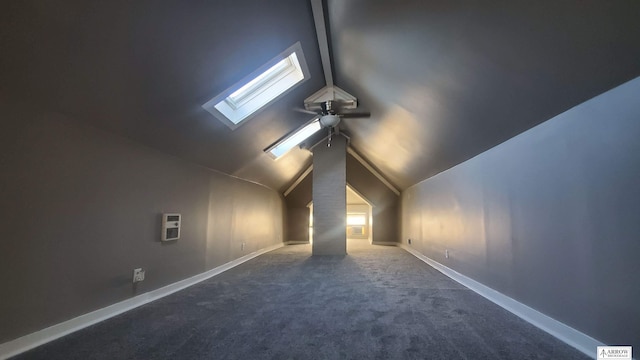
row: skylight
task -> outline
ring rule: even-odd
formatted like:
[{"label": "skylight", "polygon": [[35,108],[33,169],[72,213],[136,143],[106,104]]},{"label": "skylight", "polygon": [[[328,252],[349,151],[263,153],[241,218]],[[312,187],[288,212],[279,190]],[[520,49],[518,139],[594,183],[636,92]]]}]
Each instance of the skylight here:
[{"label": "skylight", "polygon": [[272,155],[276,159],[280,157],[309,137],[314,134],[322,128],[318,120],[314,120],[305,126],[301,128],[286,138],[265,151]]},{"label": "skylight", "polygon": [[298,42],[273,59],[249,76],[201,106],[222,121],[232,129],[236,128],[244,121],[286,93],[310,78],[300,43]]}]

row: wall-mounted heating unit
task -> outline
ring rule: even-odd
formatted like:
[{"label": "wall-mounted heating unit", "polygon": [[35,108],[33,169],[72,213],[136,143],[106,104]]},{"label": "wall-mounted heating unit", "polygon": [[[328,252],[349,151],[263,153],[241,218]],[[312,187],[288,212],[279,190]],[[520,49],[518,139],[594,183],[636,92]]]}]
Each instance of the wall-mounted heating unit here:
[{"label": "wall-mounted heating unit", "polygon": [[162,221],[162,234],[161,241],[167,241],[176,240],[180,238],[181,214],[177,214],[163,214]]}]

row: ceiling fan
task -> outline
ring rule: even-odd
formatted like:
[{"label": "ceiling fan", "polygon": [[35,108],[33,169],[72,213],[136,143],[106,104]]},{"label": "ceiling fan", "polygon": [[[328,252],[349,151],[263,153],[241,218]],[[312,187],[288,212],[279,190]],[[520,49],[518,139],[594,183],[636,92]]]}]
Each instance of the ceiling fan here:
[{"label": "ceiling fan", "polygon": [[357,106],[357,102],[354,97],[353,99],[343,100],[339,99],[331,100],[326,100],[318,102],[305,102],[305,109],[296,108],[295,110],[304,113],[316,115],[316,118],[311,120],[312,121],[317,120],[322,128],[328,129],[328,148],[331,144],[331,138],[341,120],[348,118],[366,118],[370,117],[370,113],[365,111],[351,111]]},{"label": "ceiling fan", "polygon": [[[299,112],[314,115],[314,117],[267,148],[265,152],[269,153],[276,159],[297,145],[308,148],[309,144],[304,142],[322,129],[327,129],[327,146],[331,147],[332,134],[339,132],[338,127],[342,119],[353,118],[370,118],[370,113],[366,111],[357,111],[358,102],[357,98],[336,86],[333,81],[333,75],[331,71],[330,54],[324,17],[323,0],[311,0],[312,9],[326,86],[304,100],[304,108],[293,108]],[[312,141],[319,140],[314,136]]]}]

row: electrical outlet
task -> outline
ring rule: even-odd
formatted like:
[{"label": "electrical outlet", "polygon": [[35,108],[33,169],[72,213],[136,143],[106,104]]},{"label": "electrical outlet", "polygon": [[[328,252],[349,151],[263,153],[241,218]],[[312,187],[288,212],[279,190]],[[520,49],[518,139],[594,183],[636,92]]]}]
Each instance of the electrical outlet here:
[{"label": "electrical outlet", "polygon": [[247,243],[243,242],[241,244],[241,250],[245,251],[243,250],[245,250],[245,246],[246,244]]},{"label": "electrical outlet", "polygon": [[449,251],[447,248],[445,251],[445,258],[447,258],[448,260],[449,256]]},{"label": "electrical outlet", "polygon": [[412,243],[412,239],[409,238],[408,240],[408,244],[411,245]]},{"label": "electrical outlet", "polygon": [[137,268],[133,270],[133,283],[140,282],[144,280],[145,278],[145,270],[142,268]]}]

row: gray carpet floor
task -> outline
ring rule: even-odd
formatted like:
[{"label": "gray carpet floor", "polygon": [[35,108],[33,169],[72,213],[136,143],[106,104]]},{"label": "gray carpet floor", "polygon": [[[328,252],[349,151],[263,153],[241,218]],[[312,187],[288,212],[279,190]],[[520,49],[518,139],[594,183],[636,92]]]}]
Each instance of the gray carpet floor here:
[{"label": "gray carpet floor", "polygon": [[400,248],[393,247],[350,244],[348,257],[310,257],[310,245],[293,245],[265,254],[213,278],[174,294],[20,355],[15,359],[330,359],[588,359],[588,357],[453,281]]}]

